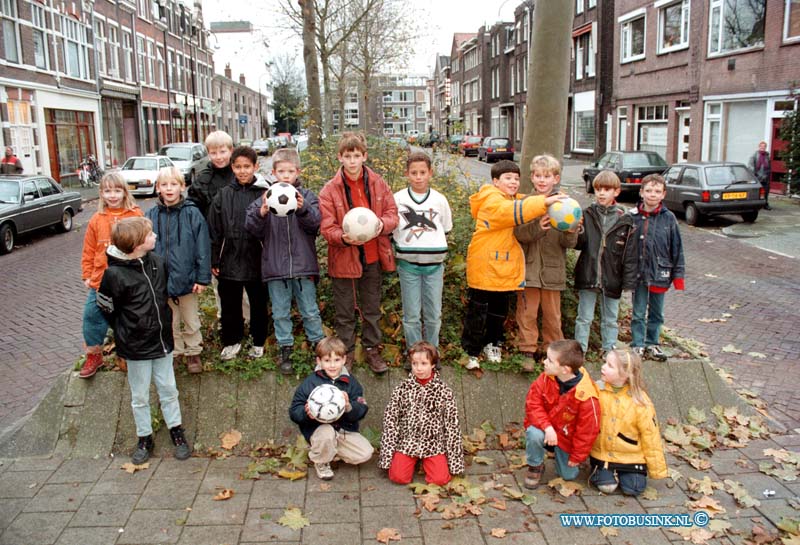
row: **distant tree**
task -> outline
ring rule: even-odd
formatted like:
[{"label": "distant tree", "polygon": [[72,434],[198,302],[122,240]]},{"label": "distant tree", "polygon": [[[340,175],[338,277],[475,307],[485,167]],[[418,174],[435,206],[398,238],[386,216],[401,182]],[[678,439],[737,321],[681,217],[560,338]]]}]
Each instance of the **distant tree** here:
[{"label": "distant tree", "polygon": [[800,194],[800,91],[796,82],[792,84],[792,91],[789,98],[794,102],[794,109],[786,112],[780,127],[779,137],[787,143],[786,149],[780,155],[787,168],[786,181],[789,187],[789,192],[794,195]]},{"label": "distant tree", "polygon": [[308,124],[309,144],[314,147],[321,145],[322,115],[317,53],[315,45],[316,37],[316,19],[315,0],[298,0],[302,10],[303,29],[302,33],[303,43],[303,55],[306,79],[306,87],[308,91]]},{"label": "distant tree", "polygon": [[301,71],[296,65],[293,57],[285,54],[276,58],[274,63],[273,100],[272,107],[275,113],[275,122],[276,132],[286,132],[297,133],[301,120],[305,112],[304,100],[305,92]]}]

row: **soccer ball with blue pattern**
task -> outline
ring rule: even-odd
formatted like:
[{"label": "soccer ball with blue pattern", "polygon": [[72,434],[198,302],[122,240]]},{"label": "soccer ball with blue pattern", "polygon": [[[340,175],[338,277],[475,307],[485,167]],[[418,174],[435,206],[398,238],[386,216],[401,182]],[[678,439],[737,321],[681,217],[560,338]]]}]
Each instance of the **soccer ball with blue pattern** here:
[{"label": "soccer ball with blue pattern", "polygon": [[341,390],[333,384],[322,384],[313,389],[308,398],[307,402],[310,414],[318,421],[322,423],[330,423],[334,422],[340,418],[344,412],[346,404],[344,396]]},{"label": "soccer ball with blue pattern", "polygon": [[582,214],[582,210],[580,204],[575,200],[571,198],[564,198],[550,205],[547,212],[550,218],[550,223],[552,227],[560,231],[567,231],[574,228],[579,224]]}]

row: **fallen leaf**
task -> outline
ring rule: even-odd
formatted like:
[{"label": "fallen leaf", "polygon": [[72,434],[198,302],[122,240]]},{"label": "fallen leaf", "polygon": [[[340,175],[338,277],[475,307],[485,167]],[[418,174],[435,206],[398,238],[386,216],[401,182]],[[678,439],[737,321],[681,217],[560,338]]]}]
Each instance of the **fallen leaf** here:
[{"label": "fallen leaf", "polygon": [[706,475],[702,480],[693,478],[689,478],[688,483],[688,487],[690,491],[697,492],[704,495],[712,495],[716,489],[723,489],[723,484],[719,482],[713,481]]},{"label": "fallen leaf", "polygon": [[323,482],[321,483],[320,483],[319,487],[321,491],[330,491],[332,486],[330,483]]},{"label": "fallen leaf", "polygon": [[732,303],[734,304],[730,304],[728,308],[731,310],[735,310],[742,307],[742,304],[736,303]]},{"label": "fallen leaf", "polygon": [[556,489],[563,497],[569,497],[584,489],[584,486],[576,482],[570,481],[566,481],[560,477],[551,480],[547,483],[549,487]]},{"label": "fallen leaf", "polygon": [[723,318],[699,318],[698,320],[699,322],[708,323],[722,323],[727,322],[727,319]]},{"label": "fallen leaf", "polygon": [[706,412],[693,406],[689,410],[687,416],[687,422],[693,425],[698,425],[703,423],[707,421],[707,417]]},{"label": "fallen leaf", "polygon": [[781,517],[781,518],[777,525],[776,524],[777,528],[785,532],[796,535],[800,535],[800,519],[796,518]]},{"label": "fallen leaf", "polygon": [[692,457],[687,460],[690,465],[696,469],[700,471],[704,471],[710,469],[712,465],[711,461],[707,459],[698,457]]},{"label": "fallen leaf", "polygon": [[233,497],[235,493],[233,489],[224,488],[212,498],[215,501],[222,501],[227,500]]},{"label": "fallen leaf", "polygon": [[426,493],[426,494],[419,496],[423,508],[430,512],[434,511],[437,507],[441,500],[440,495],[431,493]]},{"label": "fallen leaf", "polygon": [[604,527],[600,527],[600,531],[605,537],[614,536],[618,536],[619,532],[617,528],[602,526]]},{"label": "fallen leaf", "polygon": [[305,470],[291,470],[287,468],[279,470],[277,474],[279,477],[293,481],[306,477],[307,473]]},{"label": "fallen leaf", "polygon": [[696,545],[704,545],[711,539],[714,537],[714,533],[706,529],[693,526],[694,527],[676,528],[669,528],[669,531],[682,536],[686,541],[690,541]]},{"label": "fallen leaf", "polygon": [[440,510],[442,519],[449,520],[463,517],[466,513],[465,507],[454,502],[452,502]]},{"label": "fallen leaf", "polygon": [[724,482],[726,491],[732,495],[733,495],[739,505],[746,508],[753,507],[757,507],[761,505],[760,501],[750,496],[746,488],[741,483],[728,479],[724,480]]},{"label": "fallen leaf", "polygon": [[297,530],[310,525],[310,521],[302,515],[302,511],[298,508],[288,508],[284,511],[284,515],[278,519],[278,523],[286,527]]},{"label": "fallen leaf", "polygon": [[490,465],[494,463],[493,459],[483,456],[474,456],[472,460],[474,463],[479,464],[486,465]]},{"label": "fallen leaf", "polygon": [[234,429],[222,434],[220,438],[221,440],[221,447],[226,450],[231,450],[238,445],[242,438],[242,434],[237,430]]},{"label": "fallen leaf", "polygon": [[489,506],[493,508],[498,510],[505,511],[507,508],[506,501],[499,498],[494,498],[489,504]]},{"label": "fallen leaf", "polygon": [[647,486],[640,497],[646,500],[653,501],[658,500],[659,496],[658,492],[655,488]]},{"label": "fallen leaf", "polygon": [[501,539],[506,537],[507,530],[503,528],[492,528],[491,533],[490,531],[491,536],[497,538],[501,538]]},{"label": "fallen leaf", "polygon": [[390,541],[401,541],[401,536],[399,532],[396,528],[382,528],[377,534],[376,538],[378,542],[386,544]]},{"label": "fallen leaf", "polygon": [[710,278],[718,278],[718,275],[716,275],[711,273],[707,273],[703,276]]},{"label": "fallen leaf", "polygon": [[738,348],[732,344],[728,344],[721,348],[722,352],[729,353],[741,354],[743,353],[742,349]]},{"label": "fallen leaf", "polygon": [[722,514],[726,513],[726,509],[720,505],[718,501],[708,496],[704,496],[696,501],[692,501],[686,502],[686,506],[695,510],[703,510],[707,511],[709,515],[713,517],[716,514]]},{"label": "fallen leaf", "polygon": [[414,494],[417,495],[429,493],[436,494],[440,494],[442,489],[437,485],[433,484],[429,484],[417,482],[413,482],[407,485],[407,486],[412,489]]},{"label": "fallen leaf", "polygon": [[758,352],[748,352],[747,355],[754,358],[762,359],[766,359],[767,356],[765,354]]},{"label": "fallen leaf", "polygon": [[135,473],[137,471],[147,469],[149,468],[149,461],[142,464],[134,464],[129,462],[122,465],[120,469],[122,469],[131,474]]}]

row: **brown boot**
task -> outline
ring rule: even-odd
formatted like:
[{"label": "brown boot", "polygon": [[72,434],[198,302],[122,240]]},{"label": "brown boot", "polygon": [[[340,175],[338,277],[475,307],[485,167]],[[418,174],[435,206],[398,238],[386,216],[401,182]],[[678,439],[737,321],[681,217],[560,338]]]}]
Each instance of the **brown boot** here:
[{"label": "brown boot", "polygon": [[523,357],[521,364],[522,370],[529,373],[535,371],[536,363],[536,354],[533,352],[520,352]]},{"label": "brown boot", "polygon": [[117,368],[118,369],[122,372],[127,373],[127,363],[125,359],[118,356],[115,359],[115,364]]},{"label": "brown boot", "polygon": [[191,355],[189,356],[185,356],[186,365],[187,369],[190,374],[197,374],[202,373],[203,369],[203,365],[201,359],[199,355]]},{"label": "brown boot", "polygon": [[365,348],[365,357],[368,365],[373,372],[377,374],[382,374],[388,371],[388,367],[381,354],[381,350],[380,346]]},{"label": "brown boot", "polygon": [[79,373],[80,378],[89,378],[95,375],[98,369],[104,365],[103,357],[101,353],[90,353],[86,355],[86,359]]},{"label": "brown boot", "polygon": [[534,489],[538,487],[542,476],[544,471],[544,465],[543,463],[536,466],[528,466],[528,470],[524,478],[524,487],[530,489]]}]

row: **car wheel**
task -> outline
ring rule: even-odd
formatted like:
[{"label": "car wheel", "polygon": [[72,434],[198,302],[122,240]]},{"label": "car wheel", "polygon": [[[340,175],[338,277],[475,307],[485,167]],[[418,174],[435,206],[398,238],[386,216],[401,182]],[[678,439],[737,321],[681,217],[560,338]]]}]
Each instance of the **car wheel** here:
[{"label": "car wheel", "polygon": [[696,226],[700,221],[701,215],[696,206],[692,203],[688,203],[685,208],[685,219],[687,224],[691,226]]},{"label": "car wheel", "polygon": [[758,209],[753,211],[747,212],[741,214],[743,221],[747,223],[752,223],[756,221],[759,213]]},{"label": "car wheel", "polygon": [[585,183],[585,185],[587,194],[593,194],[594,190],[592,182],[588,177],[584,177]]},{"label": "car wheel", "polygon": [[10,225],[6,224],[0,227],[0,254],[8,254],[13,250],[15,241],[15,234],[13,229]]},{"label": "car wheel", "polygon": [[64,210],[62,214],[61,222],[56,225],[56,229],[60,232],[64,233],[68,232],[72,229],[73,225],[73,216],[71,210]]}]

